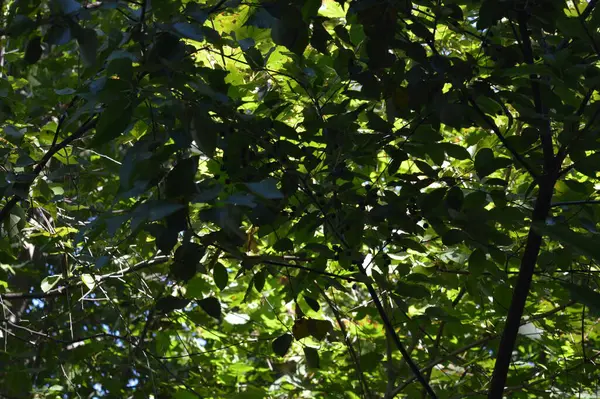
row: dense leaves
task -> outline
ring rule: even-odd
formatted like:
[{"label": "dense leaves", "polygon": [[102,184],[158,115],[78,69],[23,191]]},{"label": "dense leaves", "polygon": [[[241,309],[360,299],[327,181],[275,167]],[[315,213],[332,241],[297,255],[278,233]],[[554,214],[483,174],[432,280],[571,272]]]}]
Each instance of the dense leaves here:
[{"label": "dense leaves", "polygon": [[0,293],[2,307],[0,397],[15,398],[264,398],[338,398],[591,397],[597,395],[600,297],[598,233],[600,220],[598,131],[600,127],[599,8],[596,1],[343,0],[155,1],[16,0],[0,3]]}]

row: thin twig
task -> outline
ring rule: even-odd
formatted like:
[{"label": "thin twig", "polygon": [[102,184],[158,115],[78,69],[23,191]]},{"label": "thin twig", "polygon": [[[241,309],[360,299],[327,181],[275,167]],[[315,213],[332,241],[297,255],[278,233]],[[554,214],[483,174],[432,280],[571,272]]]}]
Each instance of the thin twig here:
[{"label": "thin twig", "polygon": [[[76,140],[80,138],[87,132],[95,126],[97,122],[97,118],[91,117],[79,127],[76,132],[50,148],[42,158],[36,165],[32,173],[34,175],[34,179],[29,184],[31,185],[35,179],[42,171],[46,165],[53,156]],[[5,204],[3,208],[0,211],[0,221],[4,220],[6,217],[21,198],[14,194]]]},{"label": "thin twig", "polygon": [[[61,286],[46,292],[18,293],[6,293],[0,294],[1,299],[43,299],[52,297],[62,295],[66,292],[67,288],[71,288],[83,285],[83,281],[79,280],[74,283]],[[117,272],[114,272],[102,275],[96,277],[96,284],[99,284],[105,280],[119,276],[123,276],[140,270],[147,267],[159,264],[165,263],[170,260],[170,257],[164,256],[160,256],[147,261],[143,261]]]}]

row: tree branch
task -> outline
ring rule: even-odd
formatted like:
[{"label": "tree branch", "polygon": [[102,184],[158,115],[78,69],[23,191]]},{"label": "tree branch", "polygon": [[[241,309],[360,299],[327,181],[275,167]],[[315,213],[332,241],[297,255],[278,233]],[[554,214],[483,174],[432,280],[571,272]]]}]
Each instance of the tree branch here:
[{"label": "tree branch", "polygon": [[575,205],[583,205],[600,204],[600,200],[580,200],[576,201],[564,201],[552,203],[551,206],[552,207],[568,206]]},{"label": "tree branch", "polygon": [[[500,344],[497,352],[497,356],[488,396],[489,399],[502,399],[512,356],[513,349],[515,345],[522,317],[542,242],[542,236],[530,227],[521,263],[516,285],[513,290],[512,298]],[[543,222],[549,213],[554,185],[557,177],[544,175],[540,183],[540,187],[532,217],[532,222]]]},{"label": "tree branch", "polygon": [[[463,353],[471,349],[482,345],[499,337],[500,334],[492,334],[457,349],[428,363],[419,370],[423,373],[426,373],[434,367],[444,362],[445,361]],[[531,318],[520,323],[522,325],[545,318],[559,312],[576,303],[575,301],[570,301],[566,303],[558,306],[548,311],[531,316]],[[384,397],[384,399],[390,399],[399,394],[402,390],[415,381],[416,377],[413,376],[405,381]]]},{"label": "tree branch", "polygon": [[360,365],[360,359],[351,343],[344,324],[342,319],[340,313],[331,299],[327,295],[325,291],[318,285],[317,286],[318,288],[334,314],[334,315],[342,333],[347,347],[353,361],[355,365],[357,375],[360,382],[363,388],[364,395],[368,398],[372,397],[367,381],[363,372]]},{"label": "tree branch", "polygon": [[[541,93],[539,82],[539,76],[532,74],[530,76],[530,82],[536,113],[542,117],[544,123],[542,131],[540,133],[540,139],[542,143],[542,147],[544,158],[545,173],[548,173],[552,167],[554,156],[551,127],[546,108],[542,102]],[[522,44],[522,50],[525,61],[528,65],[533,65],[534,61],[532,45],[527,23],[528,17],[525,11],[521,11],[518,16],[519,28]]]},{"label": "tree branch", "polygon": [[[62,295],[66,293],[67,289],[83,285],[83,283],[80,279],[74,283],[61,286],[46,292],[18,293],[6,293],[0,294],[0,298],[8,300],[13,299],[43,299]],[[102,275],[96,277],[96,284],[99,284],[107,279],[126,275],[154,265],[165,263],[171,259],[169,256],[159,256],[147,261],[143,261],[123,270]]]},{"label": "tree branch", "polygon": [[[52,146],[45,154],[39,162],[38,162],[33,170],[34,178],[29,184],[26,191],[27,191],[36,178],[42,171],[52,157],[61,150],[65,148],[74,141],[82,137],[84,134],[95,126],[98,118],[92,117],[85,122],[71,135],[60,142]],[[0,222],[6,217],[21,198],[17,195],[13,195],[10,200],[9,199],[0,211]]]},{"label": "tree branch", "polygon": [[[579,15],[580,20],[583,21],[590,15],[598,3],[598,0],[590,0],[587,5],[583,12]],[[557,52],[563,49],[569,45],[571,41],[571,39],[570,38],[566,38],[561,41],[557,47]]]},{"label": "tree branch", "polygon": [[536,181],[540,178],[538,175],[522,156],[522,155],[518,153],[506,139],[494,121],[487,115],[484,112],[477,104],[471,96],[467,97],[469,102],[477,113],[485,121],[495,134],[503,145],[512,155],[527,171]]},{"label": "tree branch", "polygon": [[[410,353],[405,348],[391,322],[374,287],[367,278],[362,282],[366,287],[372,300],[375,305],[385,327],[385,329],[390,335],[395,345],[398,349],[417,380],[423,387],[432,399],[437,399],[437,396],[411,357]],[[340,241],[345,247],[350,249],[351,247],[345,239],[330,221],[318,200],[314,196],[305,180],[302,180],[304,186],[304,190],[307,195],[319,210],[324,217],[325,221]],[[363,276],[367,277],[368,275],[363,264],[359,261],[357,264],[359,271]]]}]

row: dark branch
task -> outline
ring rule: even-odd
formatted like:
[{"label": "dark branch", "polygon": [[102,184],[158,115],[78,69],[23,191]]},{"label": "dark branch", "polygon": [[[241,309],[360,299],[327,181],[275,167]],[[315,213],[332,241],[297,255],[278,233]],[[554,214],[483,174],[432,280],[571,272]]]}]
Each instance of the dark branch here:
[{"label": "dark branch", "polygon": [[[97,121],[96,117],[91,117],[79,127],[76,132],[66,138],[57,144],[51,147],[33,169],[34,179],[28,184],[31,185],[35,179],[42,171],[51,158],[57,153],[68,146],[74,141],[82,137],[82,136],[96,125]],[[11,199],[7,201],[3,208],[0,211],[0,221],[3,221],[20,199],[16,194]]]},{"label": "dark branch", "polygon": [[[76,281],[76,282],[55,288],[46,292],[18,293],[6,293],[0,294],[0,298],[8,300],[13,299],[43,299],[62,295],[66,293],[69,288],[80,286],[84,283],[80,280]],[[98,276],[96,279],[96,285],[110,278],[126,275],[154,265],[165,263],[171,259],[167,256],[160,256],[150,260],[140,262],[130,267],[117,272],[114,272]]]},{"label": "dark branch", "polygon": [[[543,155],[544,153],[545,172],[548,173],[552,166],[554,158],[554,153],[552,141],[552,135],[550,122],[547,115],[546,108],[542,102],[541,93],[539,82],[539,76],[533,74],[529,76],[536,112],[544,120],[543,128],[540,134],[540,139],[542,143]],[[528,29],[527,22],[528,17],[524,11],[519,14],[519,29],[521,37],[523,55],[526,63],[530,65],[534,64],[533,50],[531,40]]]},{"label": "dark branch", "polygon": [[580,200],[576,201],[564,201],[552,203],[551,206],[552,207],[568,206],[575,205],[583,205],[600,204],[600,200]]},{"label": "dark branch", "polygon": [[468,99],[469,102],[480,117],[485,121],[495,134],[503,145],[512,155],[527,171],[535,180],[538,180],[539,176],[527,162],[522,155],[518,153],[506,139],[494,121],[487,115],[484,112],[477,104],[471,96]]}]

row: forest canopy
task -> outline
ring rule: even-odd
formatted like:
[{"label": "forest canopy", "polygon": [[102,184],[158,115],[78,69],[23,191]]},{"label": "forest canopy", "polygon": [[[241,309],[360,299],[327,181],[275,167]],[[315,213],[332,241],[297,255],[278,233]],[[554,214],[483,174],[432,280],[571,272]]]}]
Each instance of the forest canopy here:
[{"label": "forest canopy", "polygon": [[241,398],[590,398],[599,395],[600,317],[600,180],[600,8],[597,1],[507,0],[0,0],[0,398]]}]

